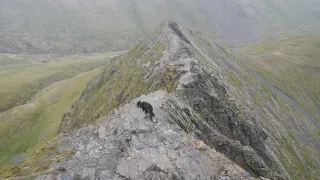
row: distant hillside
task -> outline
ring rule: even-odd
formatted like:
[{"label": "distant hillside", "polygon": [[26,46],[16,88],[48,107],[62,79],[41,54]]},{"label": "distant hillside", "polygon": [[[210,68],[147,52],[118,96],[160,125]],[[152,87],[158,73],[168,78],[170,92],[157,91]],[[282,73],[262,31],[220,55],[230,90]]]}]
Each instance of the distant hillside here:
[{"label": "distant hillside", "polygon": [[113,57],[119,55],[120,51],[113,53],[76,55],[68,56],[44,55],[24,55],[0,54],[0,152],[0,171],[7,165],[18,162],[36,151],[46,142],[57,135],[62,116],[76,99],[80,96],[82,90],[94,75],[98,73],[102,66],[108,64]]},{"label": "distant hillside", "polygon": [[85,1],[69,0],[62,1],[56,0],[1,0],[0,5],[0,52],[30,52],[35,53],[62,52],[66,53],[111,51],[127,49],[132,46],[153,30],[159,23],[165,20],[175,20],[187,28],[193,28],[200,31],[209,36],[224,40],[232,44],[244,44],[254,42],[266,36],[284,33],[290,30],[297,31],[320,28],[320,2],[315,0],[296,1],[288,0],[261,0],[249,1],[227,0],[159,0],[155,1],[143,0],[89,0]]},{"label": "distant hillside", "polygon": [[245,55],[253,61],[246,61],[248,66],[258,72],[262,76],[288,95],[311,113],[320,119],[320,63],[319,59],[320,55],[320,35],[302,35],[300,36],[290,36],[277,39],[273,39],[257,44],[248,46],[240,49]]},{"label": "distant hillside", "polygon": [[[283,147],[278,150],[282,156],[280,160],[284,165],[293,179],[319,179],[319,174],[315,177],[308,176],[312,171],[308,168],[305,169],[302,167],[306,165],[312,168],[319,165],[319,155],[312,154],[320,149],[319,141],[320,137],[320,70],[320,35],[301,35],[299,36],[288,36],[280,38],[267,40],[258,44],[251,45],[240,49],[241,52],[244,53],[243,58],[239,58],[244,65],[251,70],[252,76],[260,76],[260,81],[265,81],[266,85],[273,88],[273,92],[283,99],[289,104],[278,103],[277,108],[284,108],[292,112],[292,107],[296,112],[287,117],[283,122],[291,126],[288,129],[289,137],[284,137]],[[254,97],[254,101],[259,107],[263,107],[263,113],[269,114],[270,107],[264,98]],[[304,117],[307,117],[311,123],[315,125],[307,126],[303,125]],[[317,150],[312,150],[311,146],[305,143],[312,141]],[[284,146],[290,153],[284,157]],[[301,129],[309,134],[310,135],[302,135]],[[316,171],[320,173],[319,166]],[[308,175],[303,178],[303,174]],[[263,88],[262,92],[266,91]],[[301,157],[305,158],[302,161]],[[275,117],[279,117],[277,114]]]}]

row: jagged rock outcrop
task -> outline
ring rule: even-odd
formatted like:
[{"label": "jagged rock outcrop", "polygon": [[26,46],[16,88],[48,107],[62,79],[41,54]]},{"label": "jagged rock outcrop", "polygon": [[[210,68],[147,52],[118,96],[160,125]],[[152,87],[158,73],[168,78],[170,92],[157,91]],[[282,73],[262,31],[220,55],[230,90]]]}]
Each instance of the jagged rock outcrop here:
[{"label": "jagged rock outcrop", "polygon": [[[252,94],[261,83],[255,80],[243,67],[238,59],[242,56],[219,44],[213,43],[200,33],[191,30],[185,32],[176,22],[169,22],[163,25],[154,34],[125,54],[114,60],[113,64],[107,67],[95,78],[90,83],[79,100],[75,102],[69,112],[65,114],[61,127],[62,136],[59,145],[61,150],[71,148],[75,154],[61,162],[55,162],[50,166],[56,169],[62,167],[67,171],[50,175],[41,176],[37,179],[71,178],[106,179],[248,179],[252,178],[289,179],[288,166],[284,158],[290,159],[292,151],[299,152],[299,149],[282,149],[283,137],[288,133],[286,129],[287,125],[282,120],[282,116],[288,117],[292,115],[280,107],[268,107],[269,114],[265,113],[254,102]],[[146,100],[154,106],[156,118],[154,122],[143,118],[143,112],[134,106],[138,99]],[[309,145],[315,149],[314,153],[319,154],[316,142],[308,140]],[[318,172],[310,167],[309,171],[315,178]],[[99,124],[85,126],[98,120]],[[271,114],[283,114],[277,118]],[[310,124],[306,118],[302,123]],[[319,167],[315,159],[313,166]],[[301,131],[303,137],[307,132]]]},{"label": "jagged rock outcrop", "polygon": [[[47,175],[36,178],[39,180],[50,179],[117,179],[215,179],[219,180],[226,179],[255,179],[251,174],[232,162],[225,156],[207,145],[197,138],[193,133],[189,133],[183,130],[169,114],[173,109],[180,114],[184,112],[171,106],[170,102],[175,98],[161,90],[157,92],[137,98],[130,103],[118,109],[112,114],[102,120],[99,124],[75,131],[62,137],[61,150],[70,148],[74,149],[74,156],[66,161],[54,165],[54,169],[66,169],[66,172],[58,175]],[[136,101],[141,100],[149,102],[153,105],[156,116],[152,121],[144,117],[144,113],[136,107]]]}]

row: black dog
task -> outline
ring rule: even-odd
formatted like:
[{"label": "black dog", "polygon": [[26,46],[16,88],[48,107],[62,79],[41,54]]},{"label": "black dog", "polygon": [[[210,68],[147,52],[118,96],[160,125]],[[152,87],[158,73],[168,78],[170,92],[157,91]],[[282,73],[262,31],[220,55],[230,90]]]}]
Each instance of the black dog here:
[{"label": "black dog", "polygon": [[151,104],[147,102],[143,102],[139,101],[138,100],[137,107],[142,108],[142,109],[145,113],[147,116],[148,112],[151,120],[153,119],[151,118],[156,116],[155,115],[153,111],[153,108]]}]

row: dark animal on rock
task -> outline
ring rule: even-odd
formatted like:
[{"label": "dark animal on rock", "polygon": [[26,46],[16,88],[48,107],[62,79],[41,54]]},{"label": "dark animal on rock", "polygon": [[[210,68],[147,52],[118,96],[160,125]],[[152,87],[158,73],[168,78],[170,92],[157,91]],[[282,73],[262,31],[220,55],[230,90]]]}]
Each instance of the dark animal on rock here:
[{"label": "dark animal on rock", "polygon": [[153,116],[154,118],[155,116],[155,115],[153,111],[153,108],[151,104],[147,102],[143,102],[139,101],[138,100],[137,107],[142,108],[142,109],[145,113],[147,115],[149,114],[151,121]]}]

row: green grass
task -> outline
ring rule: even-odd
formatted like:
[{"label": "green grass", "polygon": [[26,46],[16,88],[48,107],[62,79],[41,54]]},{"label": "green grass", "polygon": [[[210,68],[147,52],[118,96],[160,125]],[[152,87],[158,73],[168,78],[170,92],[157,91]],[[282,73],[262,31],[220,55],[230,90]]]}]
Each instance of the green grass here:
[{"label": "green grass", "polygon": [[80,95],[82,91],[93,76],[94,76],[98,73],[100,68],[83,73],[72,78],[57,82],[43,89],[34,96],[33,100],[23,105],[17,106],[7,111],[0,113],[0,126],[2,137],[1,135],[0,142],[1,146],[0,151],[0,167],[5,168],[7,163],[12,157],[15,154],[25,153],[25,154],[30,157],[47,142],[57,135],[59,127],[63,114],[70,108],[72,104]]},{"label": "green grass", "polygon": [[[320,78],[320,72],[318,71],[311,70],[307,68],[281,61],[273,57],[254,57],[249,66],[261,75],[262,77],[270,82],[282,91],[286,93],[290,98],[294,100],[308,111],[315,114],[316,117],[320,117],[317,111],[317,103],[320,104],[320,81],[318,81]],[[271,65],[278,69],[278,73],[272,72],[274,71],[268,66]]]},{"label": "green grass", "polygon": [[320,35],[301,35],[299,36],[291,36],[278,39],[274,39],[268,40],[258,44],[248,46],[240,49],[240,51],[251,54],[271,54],[279,56],[287,59],[293,63],[298,64],[306,65],[314,67],[320,67],[320,63],[319,59],[320,55]]},{"label": "green grass", "polygon": [[312,149],[306,146],[304,146],[302,147],[302,151],[301,153],[306,163],[309,167],[313,169],[317,169],[317,168],[314,164],[313,160],[312,160],[310,155],[312,155]]},{"label": "green grass", "polygon": [[24,154],[26,158],[20,164],[33,162],[34,153],[43,147],[43,145],[57,135],[63,114],[69,109],[74,101],[80,96],[82,91],[91,78],[97,74],[103,65],[109,64],[111,58],[118,55],[123,52],[117,52],[113,53],[89,54],[65,56],[50,55],[48,56],[23,54],[0,54],[0,131],[0,175],[2,171],[14,174],[15,168],[9,169],[17,164],[9,164],[14,155]]},{"label": "green grass", "polygon": [[307,179],[310,180],[317,180],[317,177],[314,176],[308,171],[307,166],[312,169],[316,171],[318,171],[315,166],[314,167],[313,161],[311,158],[312,152],[311,150],[306,148],[306,147],[299,149],[302,149],[302,153],[303,160],[301,159],[292,145],[289,139],[283,137],[283,145],[279,147],[278,152],[279,150],[280,156],[280,160],[281,162],[289,173],[292,179],[295,180]]},{"label": "green grass", "polygon": [[[240,91],[250,89],[250,94],[257,107],[261,110],[262,119],[268,124],[269,119],[275,118],[274,120],[281,124],[290,120],[286,117],[295,116],[299,119],[299,113],[290,105],[285,101],[276,95],[269,87],[258,80],[250,73],[246,73],[246,68],[252,70],[280,89],[307,110],[315,114],[319,111],[315,110],[317,99],[320,94],[319,90],[320,86],[320,75],[318,71],[312,71],[306,67],[301,65],[301,61],[288,61],[280,60],[271,56],[253,56],[252,60],[248,58],[244,58],[238,53],[232,52],[233,57],[241,62],[241,66],[235,65],[236,71],[231,71],[226,68],[224,71],[227,76],[227,80]],[[317,153],[310,153],[313,147],[307,148],[302,144],[298,144],[295,142],[301,138],[300,134],[295,134],[289,130],[289,134],[278,149],[279,155],[278,157],[290,176],[294,179],[318,179],[314,176],[318,175],[316,168],[319,166],[317,158]],[[267,54],[275,50],[281,49],[281,47],[275,47],[277,43],[265,44],[248,47],[245,52]],[[229,55],[223,52],[229,50],[224,49],[219,53],[215,52],[208,55],[212,58],[225,59],[223,54]],[[201,50],[209,52],[212,44],[208,43],[206,44],[202,43]],[[306,59],[306,65],[312,64],[311,59]],[[295,149],[293,145],[296,145],[297,149]],[[248,51],[250,47],[252,52]],[[299,132],[303,134],[308,132]],[[201,39],[196,41],[202,42]],[[307,44],[311,42],[307,42],[303,46]],[[249,81],[241,81],[244,79]],[[242,79],[237,78],[242,76]],[[269,51],[266,50],[268,47]],[[267,47],[262,47],[263,45]]]},{"label": "green grass", "polygon": [[230,83],[235,87],[239,89],[240,87],[241,89],[241,85],[237,77],[231,70],[227,70],[227,72],[229,79]]},{"label": "green grass", "polygon": [[320,139],[320,128],[317,128],[313,130],[315,135],[318,136],[316,137]]},{"label": "green grass", "polygon": [[4,67],[8,68],[7,67],[9,66],[20,65],[20,66],[23,65],[30,63],[30,61],[26,60],[23,59],[23,56],[16,55],[4,54],[0,54],[0,69]]},{"label": "green grass", "polygon": [[[249,59],[237,58],[237,59],[242,61],[244,65],[258,73],[258,74],[278,88],[301,106],[307,111],[311,113],[320,120],[320,115],[316,105],[320,103],[320,72],[309,67],[319,67],[320,62],[315,60],[320,57],[320,53],[313,56],[306,56],[306,52],[309,51],[318,52],[320,49],[313,43],[320,40],[312,36],[293,36],[293,37],[277,40],[270,40],[259,44],[246,47],[241,49],[242,52],[256,54]],[[291,177],[291,178],[296,180],[305,179],[317,179],[315,176],[319,174],[318,166],[320,166],[314,162],[318,162],[317,153],[313,153],[312,148],[308,147],[301,143],[297,143],[300,137],[289,130],[289,135],[286,139],[284,136],[283,144],[278,147],[279,159]],[[262,101],[263,102],[271,97],[281,110],[290,114],[299,115],[292,107],[272,93],[268,93],[260,88],[258,88],[258,93],[254,98],[255,102],[260,108],[263,107]],[[263,56],[266,54],[271,54],[276,56]],[[288,59],[286,60],[280,59],[282,57]],[[294,148],[293,143],[296,147],[296,149]]]},{"label": "green grass", "polygon": [[0,64],[0,100],[1,98],[0,107],[0,112],[8,110],[18,105],[22,105],[33,97],[37,92],[39,90],[55,82],[57,82],[67,78],[70,78],[80,73],[92,70],[100,66],[104,65],[108,63],[110,58],[118,54],[116,53],[112,54],[102,54],[80,55],[69,56],[58,58],[52,59],[46,63],[35,63],[29,60],[23,60],[27,63],[23,64],[20,63],[22,57],[15,57],[6,61],[19,61],[16,63],[10,63],[12,64],[4,63]]},{"label": "green grass", "polygon": [[24,179],[35,179],[36,176],[48,174],[57,173],[57,169],[49,168],[53,161],[62,161],[74,154],[73,150],[69,148],[65,149],[59,149],[58,147],[59,139],[56,138],[49,142],[45,144],[42,148],[37,151],[29,158],[21,162],[14,164],[9,165],[4,168],[2,166],[0,177],[2,179],[14,179],[11,177],[20,177]]},{"label": "green grass", "polygon": [[[320,71],[312,68],[320,68],[320,50],[319,46],[320,40],[320,36],[294,36],[292,37],[280,40],[271,40],[252,46],[247,47],[240,49],[244,52],[249,53],[273,54],[277,56],[266,56],[256,55],[251,57],[252,61],[246,61],[246,65],[260,74],[263,78],[267,80],[284,92],[292,99],[302,106],[306,110],[314,114],[314,116],[320,119],[320,114],[318,111],[318,106],[320,103]],[[279,57],[288,58],[284,60]]]},{"label": "green grass", "polygon": [[[159,60],[160,60],[160,59],[163,55],[163,53],[161,53],[165,50],[166,46],[166,44],[167,43],[163,42],[158,44],[157,45],[146,53],[142,53],[141,58],[140,56],[141,62],[142,63],[146,63],[150,61],[150,63],[154,63]],[[140,53],[141,48],[140,50],[139,48],[137,53]],[[142,50],[146,50],[144,49],[142,48]]]}]

